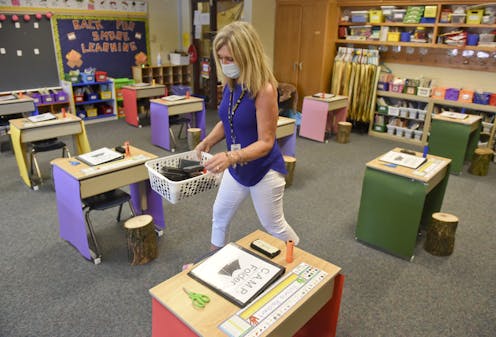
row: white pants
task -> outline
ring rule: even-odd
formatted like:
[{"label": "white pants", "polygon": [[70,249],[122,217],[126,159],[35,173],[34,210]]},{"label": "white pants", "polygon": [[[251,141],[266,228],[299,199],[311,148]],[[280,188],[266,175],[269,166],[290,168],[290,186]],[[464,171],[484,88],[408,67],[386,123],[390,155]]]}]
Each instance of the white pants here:
[{"label": "white pants", "polygon": [[296,246],[299,241],[299,237],[286,221],[284,217],[283,208],[283,197],[285,185],[285,180],[282,174],[271,169],[259,183],[251,187],[247,187],[237,182],[231,175],[228,170],[225,170],[213,208],[213,219],[211,243],[218,247],[224,246],[229,239],[229,233],[230,223],[239,206],[246,198],[250,194],[255,209],[262,225],[268,233],[284,241],[293,240]]}]

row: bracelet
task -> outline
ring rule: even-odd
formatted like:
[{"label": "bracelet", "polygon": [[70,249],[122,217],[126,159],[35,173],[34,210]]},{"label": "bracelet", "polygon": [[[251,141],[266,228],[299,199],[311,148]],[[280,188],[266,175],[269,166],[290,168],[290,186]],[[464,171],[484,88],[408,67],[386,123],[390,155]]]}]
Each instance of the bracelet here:
[{"label": "bracelet", "polygon": [[236,161],[231,152],[225,151],[224,153],[228,159],[229,165],[230,166],[234,166],[236,165]]}]

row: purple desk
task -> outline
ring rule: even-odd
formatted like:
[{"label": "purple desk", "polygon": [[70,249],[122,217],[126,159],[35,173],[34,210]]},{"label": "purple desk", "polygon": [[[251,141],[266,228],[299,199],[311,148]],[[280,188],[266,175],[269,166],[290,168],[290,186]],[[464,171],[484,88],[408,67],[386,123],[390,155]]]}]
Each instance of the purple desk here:
[{"label": "purple desk", "polygon": [[182,114],[194,114],[194,123],[196,127],[201,129],[201,139],[205,138],[206,134],[206,112],[203,98],[191,97],[180,100],[174,101],[168,101],[164,99],[154,99],[150,100],[150,118],[152,138],[152,144],[163,148],[169,151],[173,151],[170,144],[169,121],[169,117],[172,116]]},{"label": "purple desk", "polygon": [[331,131],[336,134],[338,130],[338,122],[342,121],[346,121],[348,106],[348,98],[345,96],[337,96],[327,99],[318,98],[310,96],[306,96],[304,99],[302,109],[302,118],[299,136],[315,140],[322,142],[326,141],[326,133],[330,133]]},{"label": "purple desk", "polygon": [[290,118],[279,116],[277,124],[276,135],[276,139],[278,140],[278,144],[280,148],[283,155],[295,157],[296,143],[296,125],[295,120]]},{"label": "purple desk", "polygon": [[133,207],[137,215],[148,214],[152,216],[159,236],[162,235],[165,224],[161,197],[150,188],[148,171],[144,164],[149,160],[158,158],[158,156],[130,146],[131,157],[97,166],[90,167],[83,163],[74,166],[70,163],[78,161],[74,158],[58,158],[52,161],[53,174],[61,238],[69,242],[79,251],[82,256],[96,264],[101,262],[91,250],[88,243],[85,219],[82,208],[82,199],[121,187],[129,185],[131,193]]}]

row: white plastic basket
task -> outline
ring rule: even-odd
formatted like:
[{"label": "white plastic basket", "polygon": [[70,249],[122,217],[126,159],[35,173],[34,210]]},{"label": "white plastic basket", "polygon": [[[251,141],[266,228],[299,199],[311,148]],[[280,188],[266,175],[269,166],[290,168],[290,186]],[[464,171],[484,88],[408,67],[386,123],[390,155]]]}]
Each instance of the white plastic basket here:
[{"label": "white plastic basket", "polygon": [[[179,159],[198,160],[195,150],[148,161],[144,164],[148,169],[151,187],[154,191],[173,204],[183,199],[218,186],[222,177],[222,173],[216,174],[211,172],[195,177],[179,181],[171,181],[160,173],[162,167],[167,166],[178,167]],[[202,164],[213,156],[208,153],[202,152],[202,157],[200,161]]]}]

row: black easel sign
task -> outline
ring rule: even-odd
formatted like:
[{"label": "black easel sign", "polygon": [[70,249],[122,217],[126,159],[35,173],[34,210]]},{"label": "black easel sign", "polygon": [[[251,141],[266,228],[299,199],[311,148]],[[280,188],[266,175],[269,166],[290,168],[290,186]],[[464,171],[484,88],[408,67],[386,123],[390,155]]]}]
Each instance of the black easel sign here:
[{"label": "black easel sign", "polygon": [[127,77],[132,77],[132,66],[143,63],[148,54],[147,27],[146,19],[63,16],[58,16],[55,21],[54,26],[55,41],[60,73],[67,73],[71,70],[79,69],[82,73],[86,68],[93,68],[107,72],[108,76],[116,78]]}]

